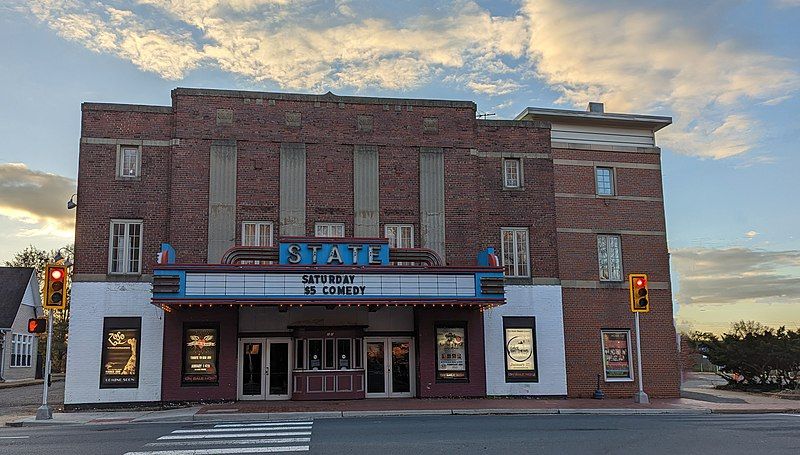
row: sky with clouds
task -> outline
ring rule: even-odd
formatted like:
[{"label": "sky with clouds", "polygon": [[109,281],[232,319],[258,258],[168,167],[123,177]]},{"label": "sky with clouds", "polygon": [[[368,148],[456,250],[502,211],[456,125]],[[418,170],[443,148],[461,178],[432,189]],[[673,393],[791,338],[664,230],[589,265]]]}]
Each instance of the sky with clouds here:
[{"label": "sky with clouds", "polygon": [[30,243],[50,249],[71,241],[74,218],[64,205],[75,189],[81,101],[96,101],[169,105],[169,91],[176,86],[388,96],[475,100],[479,111],[510,119],[528,106],[583,109],[588,101],[605,101],[607,111],[671,115],[675,123],[659,133],[678,326],[718,331],[726,329],[733,319],[756,319],[769,324],[800,325],[800,211],[794,201],[800,199],[800,37],[800,0],[670,0],[363,1],[353,0],[8,0],[0,5],[0,58],[5,69],[0,72],[0,256],[0,262]]}]

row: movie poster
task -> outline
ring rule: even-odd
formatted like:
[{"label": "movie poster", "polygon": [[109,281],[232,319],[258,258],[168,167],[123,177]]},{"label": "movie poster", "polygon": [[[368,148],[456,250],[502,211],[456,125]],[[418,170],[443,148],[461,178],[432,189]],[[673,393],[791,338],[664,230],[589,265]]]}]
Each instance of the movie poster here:
[{"label": "movie poster", "polygon": [[103,334],[101,377],[100,388],[138,388],[139,359],[140,320],[119,321],[109,317],[105,323]]},{"label": "movie poster", "polygon": [[505,328],[506,374],[508,380],[527,380],[534,381],[538,379],[536,368],[535,347],[534,332],[532,328]]},{"label": "movie poster", "polygon": [[627,331],[603,331],[602,336],[604,355],[605,376],[607,380],[616,380],[632,379],[629,345],[628,341],[629,337]]},{"label": "movie poster", "polygon": [[462,379],[466,378],[466,347],[465,328],[448,328],[440,327],[436,329],[437,351],[437,374],[439,379]]},{"label": "movie poster", "polygon": [[194,328],[187,329],[185,334],[183,382],[190,383],[217,383],[219,379],[218,372],[218,334],[216,328]]}]

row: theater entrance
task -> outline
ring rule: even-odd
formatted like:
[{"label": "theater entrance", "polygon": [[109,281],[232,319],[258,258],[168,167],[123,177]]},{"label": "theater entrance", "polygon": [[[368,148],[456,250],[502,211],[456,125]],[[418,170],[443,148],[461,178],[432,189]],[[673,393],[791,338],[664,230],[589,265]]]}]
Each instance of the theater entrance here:
[{"label": "theater entrance", "polygon": [[291,338],[239,338],[238,385],[238,399],[243,400],[288,400],[290,396],[291,373],[290,369],[291,349]]},{"label": "theater entrance", "polygon": [[413,340],[409,337],[365,337],[364,341],[366,365],[366,398],[390,398],[412,397],[415,393],[415,365]]}]

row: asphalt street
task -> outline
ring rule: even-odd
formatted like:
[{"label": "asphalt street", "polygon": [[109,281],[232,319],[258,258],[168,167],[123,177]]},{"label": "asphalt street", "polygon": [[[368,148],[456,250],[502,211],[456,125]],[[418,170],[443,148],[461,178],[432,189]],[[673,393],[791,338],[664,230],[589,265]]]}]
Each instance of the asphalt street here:
[{"label": "asphalt street", "polygon": [[[42,393],[43,385],[40,384],[21,387],[5,388],[0,389],[0,425],[4,424],[4,422],[24,417],[28,417],[35,414],[42,401]],[[57,410],[63,408],[64,396],[64,380],[53,382],[50,388],[48,400],[51,406]]]},{"label": "asphalt street", "polygon": [[767,414],[763,415],[661,415],[639,416],[575,415],[507,416],[432,416],[377,418],[322,419],[312,421],[252,422],[163,423],[6,428],[0,429],[0,454],[161,455],[214,455],[244,453],[375,454],[484,454],[529,453],[560,454],[640,454],[750,453],[797,454],[800,446],[800,415]]}]

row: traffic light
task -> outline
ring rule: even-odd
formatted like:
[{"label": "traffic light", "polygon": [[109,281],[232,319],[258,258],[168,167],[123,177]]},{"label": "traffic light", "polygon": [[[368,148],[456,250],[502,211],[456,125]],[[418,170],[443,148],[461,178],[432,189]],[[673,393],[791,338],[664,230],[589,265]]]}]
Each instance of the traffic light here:
[{"label": "traffic light", "polygon": [[43,333],[47,331],[47,318],[33,318],[29,319],[28,326],[28,333]]},{"label": "traffic light", "polygon": [[646,274],[630,274],[629,278],[630,300],[631,312],[649,312],[650,308],[649,305],[648,278]]},{"label": "traffic light", "polygon": [[66,266],[60,265],[47,265],[45,271],[45,298],[42,307],[47,310],[64,309],[66,305],[67,283],[67,270]]}]

